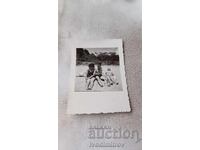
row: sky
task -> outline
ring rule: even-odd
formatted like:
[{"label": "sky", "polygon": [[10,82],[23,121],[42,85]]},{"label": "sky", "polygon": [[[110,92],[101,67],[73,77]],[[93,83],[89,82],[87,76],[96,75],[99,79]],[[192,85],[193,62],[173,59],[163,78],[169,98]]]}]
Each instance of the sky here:
[{"label": "sky", "polygon": [[107,52],[116,52],[117,56],[119,54],[118,51],[118,49],[116,48],[84,48],[86,49],[90,52],[88,53],[94,53]]}]

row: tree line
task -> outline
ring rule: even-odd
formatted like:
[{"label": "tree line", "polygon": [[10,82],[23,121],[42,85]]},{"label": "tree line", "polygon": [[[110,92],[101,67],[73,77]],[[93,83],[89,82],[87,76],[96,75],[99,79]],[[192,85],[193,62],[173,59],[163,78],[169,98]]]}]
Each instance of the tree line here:
[{"label": "tree line", "polygon": [[101,65],[119,65],[119,55],[118,55],[114,52],[108,52],[92,53],[88,53],[90,52],[86,49],[81,48],[77,48],[76,59],[76,64],[78,65],[87,64],[91,62],[95,63],[99,63],[99,62],[103,64]]}]

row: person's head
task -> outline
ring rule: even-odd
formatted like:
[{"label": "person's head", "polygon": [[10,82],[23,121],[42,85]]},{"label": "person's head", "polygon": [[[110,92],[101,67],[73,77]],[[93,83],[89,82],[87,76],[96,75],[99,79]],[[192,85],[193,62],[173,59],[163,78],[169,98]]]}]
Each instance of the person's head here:
[{"label": "person's head", "polygon": [[90,70],[94,70],[95,69],[95,65],[92,63],[91,62],[88,66]]},{"label": "person's head", "polygon": [[111,71],[111,68],[107,68],[107,71]]},{"label": "person's head", "polygon": [[101,66],[103,64],[100,62],[99,61],[98,66]]},{"label": "person's head", "polygon": [[98,68],[101,68],[101,63],[100,61],[97,65]]}]

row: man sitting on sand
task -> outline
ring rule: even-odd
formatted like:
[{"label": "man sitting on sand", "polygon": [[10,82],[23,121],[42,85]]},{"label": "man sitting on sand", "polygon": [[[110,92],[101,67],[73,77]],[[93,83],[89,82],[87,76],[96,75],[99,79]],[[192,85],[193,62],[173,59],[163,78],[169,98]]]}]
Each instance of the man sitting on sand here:
[{"label": "man sitting on sand", "polygon": [[102,81],[105,81],[103,77],[103,73],[101,63],[98,63],[97,67],[97,71],[96,69],[95,73],[98,84],[102,87],[103,85]]},{"label": "man sitting on sand", "polygon": [[95,76],[94,77],[95,71],[95,65],[92,63],[88,65],[88,69],[86,73],[86,88],[87,90],[91,90],[93,88],[94,84]]},{"label": "man sitting on sand", "polygon": [[103,87],[103,85],[101,81],[101,80],[103,81],[105,80],[101,79],[102,75],[102,70],[101,65],[98,65],[97,70],[95,70],[95,66],[94,63],[92,63],[88,65],[89,68],[86,73],[86,89],[88,90],[92,90],[93,86],[94,86],[94,82],[97,81],[97,82],[99,85],[99,86]]}]

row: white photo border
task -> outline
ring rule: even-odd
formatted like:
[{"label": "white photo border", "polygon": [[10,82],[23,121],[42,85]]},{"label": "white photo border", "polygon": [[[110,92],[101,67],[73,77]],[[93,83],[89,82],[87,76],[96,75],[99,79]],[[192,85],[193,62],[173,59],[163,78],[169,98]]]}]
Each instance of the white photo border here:
[{"label": "white photo border", "polygon": [[[131,111],[129,99],[128,95],[126,79],[125,70],[124,60],[123,49],[122,40],[120,39],[108,39],[110,40],[90,41],[80,41],[74,42],[74,45],[71,52],[71,63],[70,74],[71,72],[70,79],[70,89],[68,101],[67,114],[85,114],[100,113],[104,113],[125,112],[129,112]],[[123,91],[120,91],[98,92],[75,92],[75,85],[76,63],[76,48],[118,48],[119,53],[120,69],[122,84]]]}]

